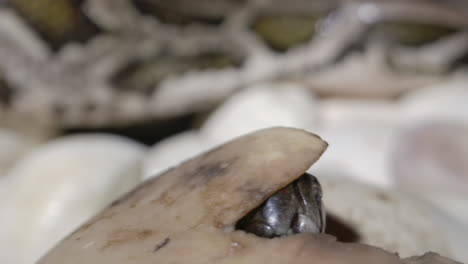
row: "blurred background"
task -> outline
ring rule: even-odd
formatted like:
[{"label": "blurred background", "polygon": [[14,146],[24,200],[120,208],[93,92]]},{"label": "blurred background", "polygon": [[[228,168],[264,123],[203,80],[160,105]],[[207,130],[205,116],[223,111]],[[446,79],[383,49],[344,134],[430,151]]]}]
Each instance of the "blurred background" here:
[{"label": "blurred background", "polygon": [[329,149],[311,170],[324,185],[324,199],[331,216],[328,231],[342,241],[365,242],[407,256],[431,251],[468,263],[468,91],[468,1],[312,0],[198,0],[0,0],[0,264],[32,264],[66,235],[122,194],[148,178],[154,177],[168,168],[237,136],[265,127],[284,126],[301,128],[317,134],[329,143]]}]

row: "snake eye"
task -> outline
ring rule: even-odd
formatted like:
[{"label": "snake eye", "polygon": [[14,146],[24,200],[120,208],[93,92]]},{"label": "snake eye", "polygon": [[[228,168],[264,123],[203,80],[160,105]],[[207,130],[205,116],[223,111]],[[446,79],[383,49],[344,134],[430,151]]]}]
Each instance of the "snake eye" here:
[{"label": "snake eye", "polygon": [[423,46],[429,44],[458,32],[459,30],[455,28],[443,25],[439,25],[422,23],[418,23],[399,21],[383,21],[372,26],[371,30],[371,34],[377,34],[378,36],[395,43],[407,46]]}]

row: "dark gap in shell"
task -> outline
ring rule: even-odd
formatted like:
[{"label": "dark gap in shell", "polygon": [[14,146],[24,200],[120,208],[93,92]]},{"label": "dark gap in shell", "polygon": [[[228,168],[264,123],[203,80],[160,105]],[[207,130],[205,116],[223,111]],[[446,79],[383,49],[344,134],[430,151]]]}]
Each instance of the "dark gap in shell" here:
[{"label": "dark gap in shell", "polygon": [[359,242],[361,238],[358,232],[352,227],[348,225],[341,219],[332,214],[327,212],[326,224],[326,228],[325,233],[332,235],[336,237],[338,241],[343,242]]}]

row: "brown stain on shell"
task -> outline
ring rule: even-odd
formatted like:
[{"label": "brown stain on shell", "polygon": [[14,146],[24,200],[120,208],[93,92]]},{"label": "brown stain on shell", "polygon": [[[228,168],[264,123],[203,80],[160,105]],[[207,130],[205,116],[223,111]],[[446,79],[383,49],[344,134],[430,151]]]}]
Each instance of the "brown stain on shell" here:
[{"label": "brown stain on shell", "polygon": [[101,248],[101,250],[106,250],[112,247],[119,246],[129,242],[141,240],[145,240],[154,235],[154,231],[153,230],[145,229],[137,230],[139,229],[120,229],[122,230],[117,230],[110,234],[108,238],[107,237],[106,242]]},{"label": "brown stain on shell", "polygon": [[[76,264],[80,263],[95,264],[101,263],[126,264],[130,258],[135,263],[146,264],[174,262],[185,263],[174,259],[189,257],[174,252],[180,250],[194,256],[190,262],[207,263],[222,256],[212,249],[220,246],[225,240],[230,241],[235,232],[226,232],[241,217],[260,204],[276,191],[293,181],[309,168],[320,156],[326,148],[327,144],[314,135],[298,129],[282,128],[274,128],[259,131],[236,139],[187,161],[155,178],[146,181],[119,199],[61,243],[37,264],[54,264],[63,263],[62,257],[67,259],[67,264]],[[245,247],[255,246],[247,241],[239,241]],[[79,250],[91,242],[97,242],[84,251]],[[207,239],[208,233],[218,238],[212,240]],[[166,238],[170,238],[170,248],[165,242]],[[229,251],[230,245],[226,245],[225,250]],[[202,247],[198,243],[209,244]],[[156,248],[159,254],[154,254]]]},{"label": "brown stain on shell", "polygon": [[209,162],[205,164],[202,164],[195,169],[193,173],[187,173],[184,178],[185,180],[185,185],[189,188],[191,188],[199,186],[203,186],[215,178],[223,176],[227,174],[231,168],[233,164],[237,162],[239,158],[237,157],[233,157],[226,160],[214,161]]}]

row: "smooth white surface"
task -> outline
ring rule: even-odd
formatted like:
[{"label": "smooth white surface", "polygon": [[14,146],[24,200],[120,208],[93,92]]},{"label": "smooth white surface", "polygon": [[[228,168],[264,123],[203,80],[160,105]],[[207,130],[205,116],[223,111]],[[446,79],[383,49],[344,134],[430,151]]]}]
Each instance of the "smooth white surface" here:
[{"label": "smooth white surface", "polygon": [[317,119],[317,111],[315,98],[306,88],[296,84],[286,83],[273,84],[271,83],[266,83],[251,87],[233,96],[211,115],[204,125],[201,130],[203,136],[217,143],[221,143],[241,135],[263,128],[275,126],[284,126],[308,129],[314,127]]},{"label": "smooth white surface", "polygon": [[[324,201],[327,211],[358,232],[360,238],[359,242],[381,247],[391,252],[398,252],[400,257],[406,257],[414,255],[421,255],[428,251],[433,251],[445,256],[466,262],[466,253],[459,248],[463,243],[461,238],[468,236],[467,228],[459,222],[427,203],[420,200],[416,197],[396,190],[387,190],[374,186],[359,183],[349,179],[332,177],[319,178],[324,191]],[[457,229],[459,233],[453,232]]]},{"label": "smooth white surface", "polygon": [[442,82],[441,83],[416,90],[403,97],[401,101],[402,121],[409,124],[423,120],[434,120],[457,121],[468,123],[468,78],[464,76],[463,76]]},{"label": "smooth white surface", "polygon": [[329,143],[329,147],[312,169],[318,173],[317,175],[323,174],[328,175],[345,175],[356,180],[384,187],[389,187],[392,183],[392,176],[389,172],[389,160],[391,147],[396,129],[394,123],[382,122],[353,122],[353,119],[339,125],[327,126],[319,129],[318,133],[323,139]]},{"label": "smooth white surface", "polygon": [[196,155],[210,148],[213,144],[203,138],[198,131],[187,131],[168,138],[158,143],[152,147],[144,159],[143,166],[143,178],[145,179],[157,176],[166,170],[170,167],[178,165],[179,163]]},{"label": "smooth white surface", "polygon": [[0,263],[19,264],[31,264],[62,238],[121,194],[129,190],[140,182],[140,164],[142,156],[145,152],[145,148],[141,145],[125,138],[115,136],[99,134],[84,135],[65,137],[49,142],[26,155],[12,168],[3,187],[7,190],[3,195],[6,201],[5,206],[0,213]]},{"label": "smooth white surface", "polygon": [[16,160],[29,150],[34,147],[35,144],[33,140],[30,139],[12,131],[5,128],[0,128],[0,178],[4,175],[9,168],[13,165]]}]

